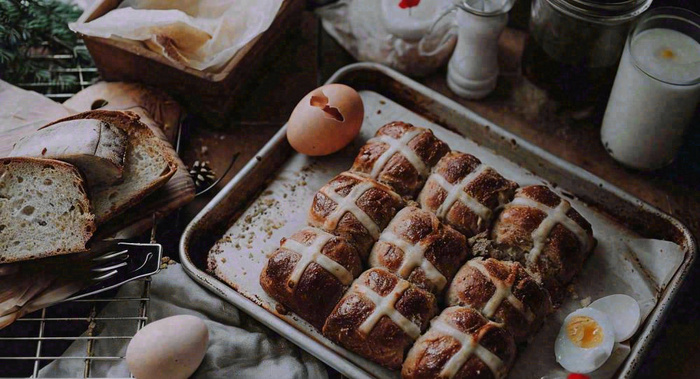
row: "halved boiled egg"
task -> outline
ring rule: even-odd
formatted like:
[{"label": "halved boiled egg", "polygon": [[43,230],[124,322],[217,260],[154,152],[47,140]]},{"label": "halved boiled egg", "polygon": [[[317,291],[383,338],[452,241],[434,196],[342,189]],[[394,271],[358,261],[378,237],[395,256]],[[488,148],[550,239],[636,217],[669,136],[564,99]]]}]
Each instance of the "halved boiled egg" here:
[{"label": "halved boiled egg", "polygon": [[601,298],[593,302],[588,306],[606,314],[614,326],[615,332],[615,341],[618,342],[626,341],[634,335],[640,325],[641,319],[641,312],[638,302],[633,298],[627,295],[621,294],[616,294]]},{"label": "halved boiled egg", "polygon": [[603,365],[611,355],[615,342],[615,330],[613,324],[605,313],[592,308],[583,308],[571,313],[567,316],[555,342],[555,355],[557,360],[566,370],[576,373],[589,373]]}]

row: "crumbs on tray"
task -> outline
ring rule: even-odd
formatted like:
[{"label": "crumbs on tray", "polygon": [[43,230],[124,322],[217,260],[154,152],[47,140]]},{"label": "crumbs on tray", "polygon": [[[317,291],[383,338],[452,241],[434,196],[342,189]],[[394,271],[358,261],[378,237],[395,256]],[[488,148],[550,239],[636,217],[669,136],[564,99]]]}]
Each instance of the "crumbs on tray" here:
[{"label": "crumbs on tray", "polygon": [[169,257],[165,256],[161,258],[161,262],[160,269],[166,269],[168,265],[172,265],[176,263],[176,262]]},{"label": "crumbs on tray", "polygon": [[[318,163],[314,161],[301,168],[298,176],[282,184],[282,188],[276,190],[266,189],[245,213],[236,231],[231,231],[219,240],[216,246],[211,250],[211,254],[218,254],[224,251],[219,246],[225,244],[232,244],[237,251],[243,248],[252,249],[256,241],[261,238],[261,242],[266,242],[273,236],[274,232],[284,226],[284,210],[280,207],[281,203],[274,197],[276,191],[283,199],[292,198],[298,188],[308,185],[307,177],[319,170]],[[248,257],[252,259],[252,252]],[[222,263],[226,262],[222,258]]]}]

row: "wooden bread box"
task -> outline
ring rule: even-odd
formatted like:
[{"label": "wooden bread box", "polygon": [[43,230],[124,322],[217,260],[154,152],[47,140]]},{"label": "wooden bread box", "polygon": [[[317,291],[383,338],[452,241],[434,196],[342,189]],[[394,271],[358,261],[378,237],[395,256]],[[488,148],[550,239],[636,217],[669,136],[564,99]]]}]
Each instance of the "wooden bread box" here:
[{"label": "wooden bread box", "polygon": [[[226,117],[235,106],[240,95],[239,91],[248,78],[254,77],[265,55],[273,51],[274,47],[286,32],[295,28],[300,21],[305,4],[305,0],[285,0],[270,27],[239,50],[221,72],[209,73],[193,69],[169,60],[136,42],[81,35],[103,79],[109,81],[139,82],[163,89],[185,104],[189,111],[199,115],[210,123],[217,126],[226,126]],[[89,22],[116,8],[122,0],[97,0],[79,17],[78,22]]]}]

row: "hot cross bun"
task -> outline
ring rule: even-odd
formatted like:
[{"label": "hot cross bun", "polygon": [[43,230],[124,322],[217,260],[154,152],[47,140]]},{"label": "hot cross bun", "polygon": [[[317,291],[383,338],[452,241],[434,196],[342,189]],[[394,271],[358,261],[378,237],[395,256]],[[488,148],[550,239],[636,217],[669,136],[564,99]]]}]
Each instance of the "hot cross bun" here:
[{"label": "hot cross bun", "polygon": [[400,195],[413,198],[423,186],[432,168],[442,156],[450,151],[449,146],[436,137],[431,130],[417,127],[404,122],[395,121],[382,126],[377,132],[374,138],[370,139],[361,149],[354,162],[351,171],[366,175],[390,186]]},{"label": "hot cross bun", "polygon": [[354,247],[343,238],[335,236],[316,228],[309,227],[296,232],[290,237],[282,240],[279,247],[268,260],[260,275],[260,283],[265,292],[317,328],[321,329],[326,318],[352,282],[362,271],[361,261]]},{"label": "hot cross bun", "polygon": [[349,172],[344,172],[335,177],[315,194],[309,214],[308,221],[309,225],[319,228],[325,231],[345,238],[357,248],[361,258],[366,259],[374,242],[379,238],[381,232],[395,215],[404,205],[402,198],[387,186],[368,178]]},{"label": "hot cross bun", "polygon": [[448,226],[442,224],[433,213],[410,206],[401,210],[394,218],[380,236],[379,240],[373,247],[369,260],[369,265],[373,267],[383,267],[394,273],[400,277],[436,294],[442,293],[457,271],[469,255],[469,249],[465,236]]},{"label": "hot cross bun", "polygon": [[447,292],[445,303],[449,306],[457,305],[470,307],[480,312],[487,318],[503,325],[514,337],[517,342],[523,342],[537,330],[552,309],[552,305],[548,292],[537,283],[525,270],[519,263],[488,259],[476,258],[469,261],[459,270]]},{"label": "hot cross bun", "polygon": [[407,350],[428,326],[428,321],[438,313],[436,298],[431,294],[383,269],[375,268],[364,272],[354,283],[329,316],[323,328],[323,334],[333,341],[371,360],[391,369],[400,369]]},{"label": "hot cross bun", "polygon": [[455,306],[447,308],[434,320],[426,333],[419,338],[408,354],[402,369],[402,379],[442,378],[469,379],[473,378],[494,379],[505,378],[513,363],[516,355],[516,347],[512,336],[499,325],[488,320],[472,308]]},{"label": "hot cross bun", "polygon": [[510,201],[518,184],[506,179],[493,169],[481,163],[479,159],[469,154],[453,151],[444,156],[434,168],[418,198],[421,208],[435,213],[441,221],[452,226],[469,238],[480,233],[487,231],[492,222],[498,207]]}]

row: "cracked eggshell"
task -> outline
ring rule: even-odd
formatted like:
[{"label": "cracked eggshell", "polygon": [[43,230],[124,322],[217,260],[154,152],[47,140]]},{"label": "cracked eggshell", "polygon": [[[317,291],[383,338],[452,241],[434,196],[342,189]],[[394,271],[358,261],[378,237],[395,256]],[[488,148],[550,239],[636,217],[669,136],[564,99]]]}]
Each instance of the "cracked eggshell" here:
[{"label": "cracked eggshell", "polygon": [[202,320],[197,317],[188,315],[178,315],[153,322],[138,331],[128,346],[126,354],[126,361],[130,371],[138,379],[185,379],[191,376],[201,363],[205,355],[209,338],[207,326]]},{"label": "cracked eggshell", "polygon": [[287,125],[287,138],[290,144],[297,152],[311,156],[321,156],[330,154],[338,151],[349,144],[359,133],[364,117],[364,107],[361,97],[355,90],[348,86],[340,84],[330,84],[318,88],[312,91],[301,100],[292,112]]}]

